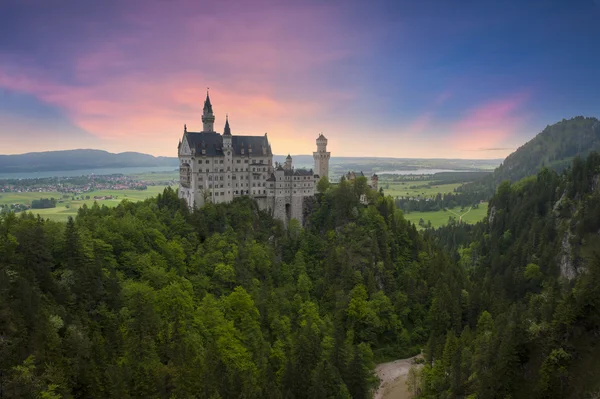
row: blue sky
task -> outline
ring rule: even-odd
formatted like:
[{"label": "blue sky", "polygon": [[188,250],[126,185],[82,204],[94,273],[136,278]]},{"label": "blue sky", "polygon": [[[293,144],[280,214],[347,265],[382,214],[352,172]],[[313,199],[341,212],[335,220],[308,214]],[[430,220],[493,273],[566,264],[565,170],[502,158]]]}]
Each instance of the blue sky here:
[{"label": "blue sky", "polygon": [[554,1],[359,1],[239,1],[141,0],[90,2],[70,0],[0,0],[0,154],[72,148],[99,148],[115,152],[134,151],[173,156],[185,122],[190,130],[200,130],[201,105],[209,85],[219,131],[228,112],[234,134],[262,135],[267,131],[275,153],[311,153],[318,133],[327,135],[333,155],[459,158],[503,158],[549,124],[578,115],[599,116],[600,103],[600,2],[592,0]]}]

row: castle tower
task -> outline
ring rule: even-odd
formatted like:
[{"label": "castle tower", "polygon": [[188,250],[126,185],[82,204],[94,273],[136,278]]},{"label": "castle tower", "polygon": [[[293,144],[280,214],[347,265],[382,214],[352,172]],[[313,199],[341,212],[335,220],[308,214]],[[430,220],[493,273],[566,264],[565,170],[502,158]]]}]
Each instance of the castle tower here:
[{"label": "castle tower", "polygon": [[291,170],[292,166],[292,158],[290,154],[287,155],[285,163],[284,166],[285,171],[286,170]]},{"label": "castle tower", "polygon": [[326,147],[328,142],[325,136],[321,133],[316,141],[317,147],[317,151],[313,153],[314,162],[315,164],[314,169],[314,173],[320,177],[328,177],[329,166],[330,152],[327,152]]},{"label": "castle tower", "polygon": [[378,175],[374,174],[373,174],[371,178],[371,187],[372,189],[377,191],[378,189]]},{"label": "castle tower", "polygon": [[207,89],[207,93],[203,109],[202,121],[203,123],[203,132],[214,132],[214,125],[215,117],[213,113],[212,107],[209,96]]}]

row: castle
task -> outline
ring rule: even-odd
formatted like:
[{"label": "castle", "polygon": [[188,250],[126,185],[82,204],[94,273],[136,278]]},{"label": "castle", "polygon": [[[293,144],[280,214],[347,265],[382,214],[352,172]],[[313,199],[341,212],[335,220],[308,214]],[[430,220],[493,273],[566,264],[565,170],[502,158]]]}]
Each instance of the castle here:
[{"label": "castle", "polygon": [[215,118],[209,96],[207,92],[202,115],[203,128],[201,132],[188,132],[185,125],[183,136],[178,145],[178,153],[180,168],[180,180],[179,197],[184,199],[191,208],[203,206],[207,202],[220,203],[229,202],[242,195],[250,196],[257,201],[259,208],[267,211],[286,224],[294,217],[302,224],[305,205],[315,194],[316,184],[321,176],[328,176],[330,153],[326,151],[327,139],[321,133],[317,139],[317,151],[313,153],[315,170],[295,169],[292,163],[292,158],[289,154],[284,164],[273,164],[273,154],[267,136],[242,136],[232,135],[228,117],[227,117],[222,135],[214,131]]}]

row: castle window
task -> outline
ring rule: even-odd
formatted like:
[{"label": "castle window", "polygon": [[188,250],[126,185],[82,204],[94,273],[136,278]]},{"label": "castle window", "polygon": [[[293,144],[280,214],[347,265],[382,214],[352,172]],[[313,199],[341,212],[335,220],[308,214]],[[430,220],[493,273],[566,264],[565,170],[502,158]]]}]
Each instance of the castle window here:
[{"label": "castle window", "polygon": [[212,184],[209,184],[209,188],[212,188]]},{"label": "castle window", "polygon": [[206,154],[206,150],[205,149],[201,149],[203,150],[201,151],[204,156]]},{"label": "castle window", "polygon": [[239,159],[235,162],[239,164],[240,162],[241,164],[241,159],[240,161]]},{"label": "castle window", "polygon": [[210,181],[212,181],[212,176],[209,176],[208,179]]},{"label": "castle window", "polygon": [[210,162],[210,160],[206,160],[206,164],[209,164]]},{"label": "castle window", "polygon": [[222,160],[220,160],[220,164],[223,164],[225,162]]},{"label": "castle window", "polygon": [[247,159],[243,161],[245,162],[244,163],[248,164],[246,163],[248,163],[248,159]]},{"label": "castle window", "polygon": [[261,164],[263,164],[263,160],[262,159],[258,162]]}]

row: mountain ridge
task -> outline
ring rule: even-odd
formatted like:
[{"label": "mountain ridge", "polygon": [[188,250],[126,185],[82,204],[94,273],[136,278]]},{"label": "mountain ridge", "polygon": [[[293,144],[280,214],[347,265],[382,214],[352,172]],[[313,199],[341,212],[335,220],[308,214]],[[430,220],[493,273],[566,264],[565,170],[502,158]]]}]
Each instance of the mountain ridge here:
[{"label": "mountain ridge", "polygon": [[559,173],[571,165],[574,158],[578,156],[585,157],[593,151],[600,152],[600,121],[595,117],[576,116],[570,119],[564,119],[552,125],[547,126],[533,138],[522,145],[512,153],[489,175],[478,181],[464,185],[458,190],[467,192],[480,191],[492,195],[503,180],[515,182],[525,177],[535,175],[545,167],[554,170]]},{"label": "mountain ridge", "polygon": [[[0,173],[13,173],[47,171],[60,171],[101,168],[152,167],[160,166],[177,167],[179,162],[177,157],[156,156],[132,151],[113,153],[104,150],[92,149],[73,149],[71,150],[63,150],[39,152],[32,152],[20,154],[0,155]],[[413,161],[428,160],[424,158],[361,157],[360,157],[331,157],[331,164],[345,164],[353,161],[368,162]],[[308,154],[293,155],[295,165],[302,167],[311,167],[313,163],[313,156]],[[473,168],[477,169],[477,165],[499,163],[500,159],[490,160],[464,160],[448,158],[446,159],[435,159],[439,161],[473,161]],[[276,162],[284,162],[286,155],[274,155],[272,159]],[[359,168],[361,165],[350,165]]]}]

